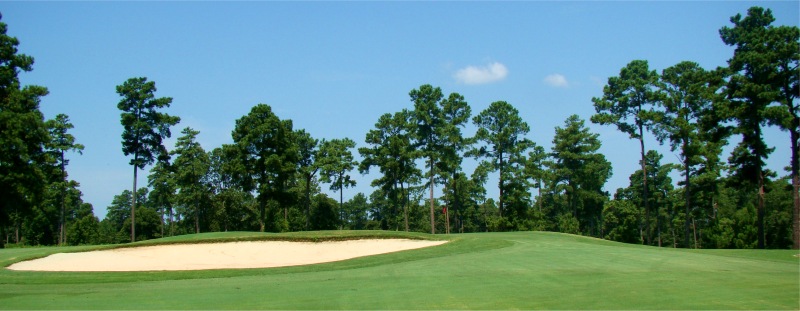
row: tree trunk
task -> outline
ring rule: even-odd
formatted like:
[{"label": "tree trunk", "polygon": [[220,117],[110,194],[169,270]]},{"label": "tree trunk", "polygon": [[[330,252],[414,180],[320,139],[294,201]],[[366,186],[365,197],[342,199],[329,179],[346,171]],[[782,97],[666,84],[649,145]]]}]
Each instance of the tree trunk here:
[{"label": "tree trunk", "polygon": [[793,240],[793,244],[792,248],[796,250],[800,249],[800,177],[796,172],[793,178]]},{"label": "tree trunk", "polygon": [[501,150],[499,158],[499,192],[498,209],[500,218],[502,219],[503,215],[503,154]]},{"label": "tree trunk", "polygon": [[650,214],[648,198],[647,172],[646,165],[646,158],[644,141],[643,132],[643,125],[639,124],[639,136],[641,151],[641,155],[643,179],[643,198],[645,213],[645,236],[647,245],[651,245],[650,222]]},{"label": "tree trunk", "polygon": [[199,206],[195,206],[195,221],[196,233],[200,233],[199,222],[199,215],[200,211],[199,210]]},{"label": "tree trunk", "polygon": [[790,131],[791,135],[791,162],[793,193],[793,216],[792,220],[793,234],[793,249],[800,249],[800,172],[800,156],[798,148],[798,139],[800,139],[800,130],[798,127],[798,118],[794,118],[794,128]]},{"label": "tree trunk", "polygon": [[450,228],[449,215],[449,211],[447,208],[447,206],[444,207],[445,211],[445,232],[446,234],[450,234]]},{"label": "tree trunk", "polygon": [[488,216],[487,214],[488,214],[486,207],[486,202],[485,198],[483,204],[484,214],[484,226],[485,232],[489,232],[488,228],[488,224],[487,220]]},{"label": "tree trunk", "polygon": [[266,211],[265,210],[266,206],[265,202],[262,201],[264,200],[260,200],[259,205],[260,212],[259,219],[260,228],[260,232],[265,232],[265,222],[266,214],[265,216]]},{"label": "tree trunk", "polygon": [[765,230],[764,226],[765,208],[765,198],[764,179],[763,172],[759,166],[758,171],[758,207],[757,211],[758,231],[758,249],[765,249]]},{"label": "tree trunk", "polygon": [[[686,155],[684,155],[685,184],[684,188],[685,192],[685,213],[686,211],[685,220],[685,225],[684,242],[687,248],[689,247],[689,220],[691,208],[690,207],[691,203],[690,190],[690,176],[689,157]],[[687,146],[686,140],[684,143],[684,151],[686,150]]]},{"label": "tree trunk", "polygon": [[66,176],[64,160],[64,153],[62,150],[60,153],[62,182],[65,182],[62,188],[61,199],[60,232],[59,245],[62,246],[65,242],[65,222],[66,188],[67,187],[66,180]]},{"label": "tree trunk", "polygon": [[430,158],[430,208],[431,230],[431,234],[435,234],[435,229],[434,194],[434,160],[432,156]]},{"label": "tree trunk", "polygon": [[[541,179],[538,179],[537,182],[537,203],[539,212],[543,211],[542,210],[542,188]],[[540,172],[541,170],[541,166],[539,166]]]},{"label": "tree trunk", "polygon": [[694,248],[696,249],[698,248],[697,239],[697,229],[696,227],[694,218],[692,218],[692,226],[694,238]]},{"label": "tree trunk", "polygon": [[310,205],[311,205],[310,198],[310,184],[313,176],[309,173],[306,177],[306,209],[306,215],[305,228],[306,230],[310,230],[310,212],[311,214]]},{"label": "tree trunk", "polygon": [[408,204],[408,195],[405,190],[404,185],[401,181],[400,186],[401,184],[401,194],[404,198],[404,202],[403,206],[404,212],[404,227],[406,232],[410,231],[409,230],[408,217],[408,212],[407,208]]},{"label": "tree trunk", "polygon": [[165,207],[162,206],[161,211],[160,217],[161,227],[161,237],[164,237],[165,229],[165,221],[164,217],[165,215],[164,211]]},{"label": "tree trunk", "polygon": [[225,200],[222,200],[222,210],[224,214],[223,217],[224,231],[227,232],[228,232],[229,220],[227,213],[226,207]]},{"label": "tree trunk", "polygon": [[133,190],[132,194],[131,215],[131,242],[135,242],[135,212],[137,192],[136,193],[137,179],[137,173],[138,169],[136,165],[137,161],[137,156],[135,155],[134,167]]},{"label": "tree trunk", "polygon": [[657,221],[657,229],[658,247],[662,247],[662,238],[661,229],[662,225],[661,222],[661,218],[659,208],[661,206],[657,207],[656,215]]},{"label": "tree trunk", "polygon": [[461,221],[460,212],[459,210],[460,204],[458,192],[458,186],[457,171],[458,170],[454,169],[453,174],[453,182],[454,204],[456,224],[456,228],[459,232],[461,227]]},{"label": "tree trunk", "polygon": [[172,208],[170,206],[169,208],[169,235],[172,236],[174,235],[173,221],[174,217]]},{"label": "tree trunk", "polygon": [[344,229],[345,221],[345,212],[343,208],[343,178],[340,174],[339,180],[340,196],[340,209],[341,225],[341,229]]}]

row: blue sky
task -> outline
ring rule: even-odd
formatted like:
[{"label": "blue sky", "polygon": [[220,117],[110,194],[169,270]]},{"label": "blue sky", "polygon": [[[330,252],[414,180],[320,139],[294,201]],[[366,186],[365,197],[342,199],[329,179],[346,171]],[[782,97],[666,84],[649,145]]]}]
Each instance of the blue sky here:
[{"label": "blue sky", "polygon": [[[167,145],[171,146],[187,125],[201,132],[198,140],[207,151],[229,142],[236,121],[258,103],[270,104],[281,119],[292,119],[296,128],[305,128],[313,137],[327,139],[349,137],[363,147],[364,136],[382,114],[413,107],[407,92],[425,83],[441,87],[445,95],[455,91],[465,96],[475,115],[499,99],[513,104],[531,127],[528,137],[549,150],[556,126],[561,126],[568,115],[577,114],[586,120],[595,112],[590,98],[602,96],[602,85],[635,58],[648,60],[652,69],[660,71],[683,60],[693,60],[708,69],[725,65],[734,50],[719,39],[718,29],[730,25],[730,17],[755,5],[772,9],[777,24],[800,25],[799,1],[767,2],[733,1],[683,2],[570,1],[562,2],[537,1],[527,2],[0,2],[0,9],[9,34],[20,39],[19,51],[35,58],[34,71],[20,75],[23,83],[47,86],[50,91],[40,106],[47,119],[63,112],[70,116],[77,141],[87,146],[82,155],[70,154],[69,177],[80,182],[85,201],[94,204],[95,213],[102,218],[114,195],[131,188],[132,168],[121,150],[117,86],[132,77],[144,76],[157,83],[157,96],[173,97],[173,105],[166,111],[182,118]],[[610,192],[628,185],[628,176],[638,168],[638,143],[612,128],[587,123],[593,132],[599,133],[604,145],[600,151],[612,162],[614,175],[605,188]],[[768,164],[771,169],[782,172],[789,163],[788,134],[772,129],[766,132],[768,143],[777,147]],[[363,176],[353,171],[358,187],[345,190],[345,200],[358,192],[371,193],[369,185],[375,175]],[[651,139],[645,143],[665,154],[664,161],[677,162],[677,153]],[[489,181],[489,194],[496,196],[496,181]],[[140,172],[139,185],[147,185],[146,172]],[[465,165],[469,173],[474,165],[470,159]],[[470,136],[476,130],[471,126],[464,131]]]}]

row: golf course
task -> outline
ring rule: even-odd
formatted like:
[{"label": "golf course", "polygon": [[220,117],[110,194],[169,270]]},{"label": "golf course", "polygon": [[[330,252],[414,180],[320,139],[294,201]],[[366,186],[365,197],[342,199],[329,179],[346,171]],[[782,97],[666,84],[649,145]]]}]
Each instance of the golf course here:
[{"label": "golf course", "polygon": [[[692,250],[633,245],[559,233],[537,232],[482,233],[455,235],[435,235],[380,231],[318,231],[279,234],[239,232],[187,235],[121,245],[1,249],[0,259],[0,309],[416,309],[732,309],[800,309],[800,259],[796,250]],[[57,272],[15,271],[6,268],[15,263],[65,252],[78,252],[126,247],[253,241],[288,241],[321,243],[360,239],[447,240],[445,244],[417,249],[319,264],[275,268],[132,272]]]}]

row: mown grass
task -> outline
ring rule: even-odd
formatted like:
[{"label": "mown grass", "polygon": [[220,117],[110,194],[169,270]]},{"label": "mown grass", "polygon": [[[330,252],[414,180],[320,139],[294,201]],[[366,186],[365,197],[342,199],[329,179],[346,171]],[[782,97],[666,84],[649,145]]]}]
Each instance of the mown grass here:
[{"label": "mown grass", "polygon": [[[0,271],[0,309],[693,309],[800,309],[800,258],[795,257],[796,251],[718,250],[680,250],[630,245],[562,234],[537,232],[470,234],[448,236],[374,231],[330,231],[281,234],[242,233],[216,233],[184,236],[144,242],[138,244],[217,242],[248,240],[285,240],[314,241],[362,238],[396,238],[449,239],[449,243],[440,246],[324,264],[286,268],[168,272],[75,273]],[[0,251],[0,265],[5,266],[25,258],[34,258],[61,251],[77,251],[110,247],[94,247],[12,249]]]}]

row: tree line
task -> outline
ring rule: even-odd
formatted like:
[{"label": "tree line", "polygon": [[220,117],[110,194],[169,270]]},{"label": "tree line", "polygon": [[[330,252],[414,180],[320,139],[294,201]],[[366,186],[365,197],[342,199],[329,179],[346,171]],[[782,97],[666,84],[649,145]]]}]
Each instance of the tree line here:
[{"label": "tree line", "polygon": [[[0,85],[2,138],[0,224],[5,243],[48,244],[116,243],[205,231],[288,231],[342,229],[373,229],[452,233],[522,230],[549,230],[657,246],[704,248],[798,248],[800,237],[800,185],[798,149],[800,119],[797,109],[800,31],[794,26],[773,26],[772,11],[753,6],[744,17],[738,14],[719,32],[723,43],[736,48],[726,67],[707,69],[687,60],[658,72],[650,68],[646,60],[633,60],[607,81],[601,97],[591,98],[596,112],[588,122],[613,126],[639,143],[641,169],[630,175],[630,184],[612,194],[602,190],[612,173],[611,163],[599,152],[601,141],[576,114],[554,129],[550,151],[528,138],[530,127],[511,103],[498,100],[474,116],[464,96],[426,84],[409,92],[410,107],[381,115],[365,136],[365,145],[359,149],[351,138],[320,140],[275,114],[269,105],[258,104],[236,121],[231,143],[206,151],[196,139],[202,133],[186,126],[172,151],[162,145],[180,119],[161,111],[173,102],[170,97],[156,97],[155,83],[142,77],[127,80],[115,89],[121,98],[122,148],[134,170],[133,187],[114,197],[102,222],[93,215],[91,204],[82,202],[78,182],[68,180],[65,153],[83,149],[67,131],[72,127],[66,114],[45,122],[37,104],[48,92],[41,86],[19,86],[18,72],[31,70],[33,58],[16,53],[17,39],[5,35],[6,25],[2,23]],[[763,127],[776,126],[790,133],[792,158],[785,177],[765,168],[765,162],[773,149],[763,141]],[[342,189],[356,185],[355,173],[379,172],[370,194],[358,193],[345,203]],[[680,163],[667,163],[645,138],[652,137],[679,153]],[[137,186],[138,171],[150,166],[147,187]],[[725,161],[722,150],[736,137],[742,138]],[[338,201],[322,192],[322,186],[339,192]],[[477,164],[472,172],[465,171],[463,163],[470,158]],[[478,130],[471,137],[462,132],[470,123]],[[487,196],[487,187],[498,187],[497,199]],[[683,178],[675,183],[669,174],[676,169]],[[486,185],[491,175],[498,176],[498,185]],[[353,152],[358,152],[363,160],[356,161]]]}]

